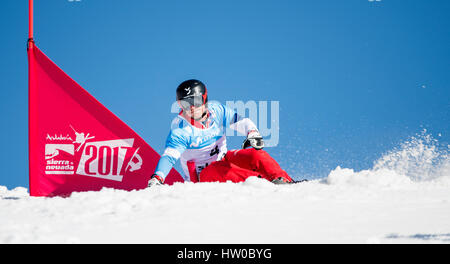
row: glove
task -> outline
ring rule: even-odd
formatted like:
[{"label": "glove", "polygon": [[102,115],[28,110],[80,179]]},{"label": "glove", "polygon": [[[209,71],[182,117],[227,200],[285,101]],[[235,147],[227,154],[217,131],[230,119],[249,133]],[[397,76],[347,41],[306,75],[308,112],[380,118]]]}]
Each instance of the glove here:
[{"label": "glove", "polygon": [[155,174],[153,174],[148,182],[148,184],[147,188],[154,187],[152,186],[162,185],[164,180],[159,175]]},{"label": "glove", "polygon": [[256,149],[257,150],[261,150],[264,146],[264,142],[262,137],[259,132],[260,131],[255,130],[251,130],[248,134],[242,145],[243,150],[244,149],[250,146]]}]

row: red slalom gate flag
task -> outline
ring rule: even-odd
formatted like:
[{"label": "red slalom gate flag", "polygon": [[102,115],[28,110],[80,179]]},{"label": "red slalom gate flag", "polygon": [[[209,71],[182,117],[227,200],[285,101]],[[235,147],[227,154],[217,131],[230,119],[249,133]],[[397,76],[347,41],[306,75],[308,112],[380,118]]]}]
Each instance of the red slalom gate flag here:
[{"label": "red slalom gate flag", "polygon": [[[68,195],[75,191],[97,191],[104,187],[127,190],[144,189],[160,157],[142,138],[66,74],[32,43],[28,48],[29,71],[29,182],[31,196],[47,196]],[[183,182],[183,177],[173,168],[165,181],[168,185],[177,182]]]}]

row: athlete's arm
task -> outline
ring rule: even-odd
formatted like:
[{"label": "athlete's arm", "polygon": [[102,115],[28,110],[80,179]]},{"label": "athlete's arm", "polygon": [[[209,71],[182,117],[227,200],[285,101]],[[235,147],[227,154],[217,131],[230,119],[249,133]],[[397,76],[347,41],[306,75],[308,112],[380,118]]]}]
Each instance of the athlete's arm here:
[{"label": "athlete's arm", "polygon": [[234,110],[222,104],[223,110],[224,126],[229,126],[230,128],[247,137],[242,144],[242,148],[246,148],[250,146],[258,150],[262,149],[264,147],[264,143],[263,139],[258,130],[256,126],[251,119],[247,118],[243,118],[237,114]]},{"label": "athlete's arm", "polygon": [[187,146],[187,138],[183,134],[181,129],[175,129],[170,132],[167,138],[164,152],[161,157],[157,165],[154,173],[164,179],[168,174],[177,161],[180,157],[182,153],[186,150]]},{"label": "athlete's arm", "polygon": [[251,119],[241,117],[237,112],[230,108],[222,104],[223,110],[224,127],[229,127],[234,130],[243,135],[246,136],[252,131],[258,131],[257,127]]}]

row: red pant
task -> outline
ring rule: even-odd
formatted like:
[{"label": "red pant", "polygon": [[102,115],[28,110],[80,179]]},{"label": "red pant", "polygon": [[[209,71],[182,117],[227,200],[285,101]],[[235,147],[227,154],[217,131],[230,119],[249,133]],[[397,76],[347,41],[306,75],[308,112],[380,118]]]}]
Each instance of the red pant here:
[{"label": "red pant", "polygon": [[222,160],[214,162],[201,171],[199,178],[199,182],[227,182],[225,181],[240,182],[244,181],[251,176],[260,176],[270,181],[276,178],[281,177],[285,178],[291,181],[292,179],[266,151],[250,148],[240,150],[228,151],[224,158]]}]

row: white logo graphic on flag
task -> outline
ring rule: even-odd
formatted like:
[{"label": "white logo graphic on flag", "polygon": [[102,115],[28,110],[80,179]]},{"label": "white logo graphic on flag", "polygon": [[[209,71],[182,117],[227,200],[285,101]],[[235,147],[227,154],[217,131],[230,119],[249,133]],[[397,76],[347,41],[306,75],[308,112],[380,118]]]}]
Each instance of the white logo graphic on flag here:
[{"label": "white logo graphic on flag", "polygon": [[137,152],[138,152],[139,148],[135,150],[133,155],[126,165],[125,170],[122,170],[126,157],[127,151],[133,149],[134,138],[122,139],[105,141],[87,142],[85,144],[81,158],[77,168],[76,174],[118,181],[122,181],[123,175],[126,170],[135,171],[140,169],[142,165],[142,159]]},{"label": "white logo graphic on flag", "polygon": [[74,150],[74,144],[45,144],[45,159],[46,165],[45,174],[73,174],[74,172],[73,160]]}]

